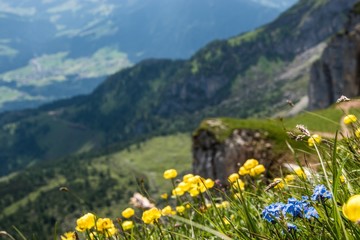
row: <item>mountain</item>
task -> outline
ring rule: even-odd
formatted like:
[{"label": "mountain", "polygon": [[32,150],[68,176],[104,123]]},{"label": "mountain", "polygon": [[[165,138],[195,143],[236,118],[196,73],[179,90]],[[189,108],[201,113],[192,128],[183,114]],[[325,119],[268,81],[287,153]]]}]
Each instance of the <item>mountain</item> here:
[{"label": "mountain", "polygon": [[134,0],[121,1],[107,0],[82,1],[78,0],[26,0],[12,1],[0,0],[0,24],[7,27],[0,34],[0,96],[0,111],[33,107],[54,100],[89,93],[107,76],[145,58],[187,58],[210,40],[227,38],[241,32],[250,30],[272,20],[296,0],[289,0],[284,4],[264,4],[247,0],[231,0],[224,2],[214,0],[184,1],[148,0],[144,1]]},{"label": "mountain", "polygon": [[325,108],[335,103],[337,99],[344,95],[351,98],[360,96],[360,34],[358,29],[360,28],[360,3],[357,3],[354,8],[349,18],[345,29],[332,38],[329,42],[320,59],[312,66],[309,87],[309,109],[313,110],[314,109]]},{"label": "mountain", "polygon": [[111,76],[91,94],[49,104],[35,110],[7,113],[0,115],[0,132],[1,176],[39,161],[47,161],[72,154],[79,154],[104,148],[120,147],[156,135],[190,130],[205,117],[218,116],[225,116],[245,118],[251,116],[266,116],[282,109],[286,98],[298,102],[306,93],[311,63],[319,58],[328,38],[343,29],[347,13],[356,1],[347,1],[345,5],[342,0],[316,1],[303,0],[291,8],[274,21],[254,31],[225,40],[212,42],[200,50],[188,60],[145,60],[134,66],[121,71]]},{"label": "mountain", "polygon": [[[87,1],[71,0],[64,1],[56,0],[49,1],[37,0],[28,0],[10,1],[0,0],[1,12],[18,15],[29,21],[40,21],[49,25],[47,29],[36,23],[32,27],[40,27],[36,30],[45,33],[43,41],[58,45],[52,46],[41,46],[52,52],[61,45],[69,45],[70,54],[77,56],[83,54],[88,55],[101,47],[112,45],[118,45],[119,49],[127,54],[134,63],[146,58],[187,58],[196,50],[211,40],[221,38],[226,38],[239,33],[250,30],[273,19],[281,12],[293,4],[296,0],[276,1],[266,1],[240,0],[231,0],[224,2],[213,0],[208,1],[202,0],[197,1],[181,0],[170,1],[158,0],[149,1],[131,0],[120,1],[104,0]],[[32,49],[35,53],[42,50]],[[28,38],[35,38],[27,33]],[[32,48],[40,47],[31,45]],[[15,37],[13,34],[7,37]],[[81,44],[86,44],[86,48]]]}]

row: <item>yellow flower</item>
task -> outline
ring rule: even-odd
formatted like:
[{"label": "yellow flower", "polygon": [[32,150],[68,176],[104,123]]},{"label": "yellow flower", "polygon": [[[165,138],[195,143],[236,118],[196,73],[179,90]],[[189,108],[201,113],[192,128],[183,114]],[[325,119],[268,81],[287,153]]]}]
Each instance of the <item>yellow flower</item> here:
[{"label": "yellow flower", "polygon": [[163,193],[162,195],[161,193],[161,198],[166,200],[167,198],[168,200],[168,194],[167,193]]},{"label": "yellow flower", "polygon": [[156,222],[161,216],[161,211],[158,209],[154,207],[148,210],[143,212],[142,219],[144,223],[149,224],[153,224],[155,220]]},{"label": "yellow flower", "polygon": [[209,178],[204,181],[204,185],[205,185],[207,189],[211,189],[214,185],[215,184],[213,180]]},{"label": "yellow flower", "polygon": [[195,176],[189,178],[188,181],[190,183],[194,183],[192,184],[196,183],[200,183],[201,181],[201,177],[199,175],[195,175]]},{"label": "yellow flower", "polygon": [[241,179],[238,179],[238,180],[232,183],[232,187],[237,190],[239,190],[240,187],[240,190],[244,190],[245,184]]},{"label": "yellow flower", "polygon": [[284,179],[286,183],[289,183],[295,180],[295,175],[291,174],[287,174],[289,175],[286,175]]},{"label": "yellow flower", "polygon": [[306,175],[303,170],[299,167],[299,168],[294,169],[294,171],[298,177],[305,179],[306,179]]},{"label": "yellow flower", "polygon": [[161,212],[163,216],[164,214],[164,216],[167,215],[172,215],[176,214],[176,212],[172,210],[171,206],[167,205],[169,206],[167,206],[164,208],[163,208]]},{"label": "yellow flower", "polygon": [[280,189],[284,188],[284,183],[283,179],[279,178],[274,178],[273,181],[274,183],[278,181],[279,181],[278,184],[273,187],[276,188]]},{"label": "yellow flower", "polygon": [[178,188],[182,189],[184,192],[188,191],[190,189],[191,185],[190,183],[186,182],[181,182],[178,184]]},{"label": "yellow flower", "polygon": [[253,168],[259,164],[257,160],[255,159],[248,159],[243,165],[243,167],[247,170],[249,170]]},{"label": "yellow flower", "polygon": [[177,175],[177,171],[174,169],[168,169],[170,170],[166,170],[163,175],[164,178],[167,179],[172,179],[176,177]]},{"label": "yellow flower", "polygon": [[68,232],[64,233],[61,237],[61,240],[76,240],[76,237],[75,232]]},{"label": "yellow flower", "polygon": [[308,145],[311,147],[315,145],[316,144],[320,144],[322,140],[322,137],[317,134],[312,135],[311,137],[309,137],[308,141]]},{"label": "yellow flower", "polygon": [[261,164],[256,166],[250,170],[250,176],[255,176],[259,175],[264,172],[265,172],[265,168],[264,165]]},{"label": "yellow flower", "polygon": [[360,128],[357,128],[355,131],[355,136],[359,138],[360,138]]},{"label": "yellow flower", "polygon": [[347,125],[353,123],[357,121],[357,117],[354,115],[350,114],[350,115],[345,116],[343,120],[343,122]]},{"label": "yellow flower", "polygon": [[134,226],[134,225],[133,221],[124,221],[122,224],[122,228],[124,231],[131,230]]},{"label": "yellow flower", "polygon": [[96,222],[96,226],[98,231],[103,232],[105,232],[112,228],[116,228],[115,227],[111,219],[107,218],[99,218]]},{"label": "yellow flower", "polygon": [[104,232],[106,237],[110,237],[116,234],[118,231],[116,227],[113,227],[108,229]]},{"label": "yellow flower", "polygon": [[172,189],[172,194],[175,196],[182,196],[184,193],[183,189],[182,189],[178,187],[176,187],[173,191]]},{"label": "yellow flower", "polygon": [[122,216],[125,218],[129,218],[133,216],[135,212],[134,209],[130,208],[126,208],[122,213]]},{"label": "yellow flower", "polygon": [[96,217],[95,215],[91,213],[87,213],[76,221],[77,223],[76,230],[80,232],[84,232],[85,230],[90,229],[95,226],[95,221]]},{"label": "yellow flower", "polygon": [[191,197],[195,197],[199,195],[200,193],[200,192],[197,187],[195,188],[191,188],[189,191],[189,195],[190,193]]},{"label": "yellow flower", "polygon": [[251,172],[248,170],[244,168],[246,167],[240,167],[239,171],[239,175],[243,176],[248,174]]},{"label": "yellow flower", "polygon": [[346,204],[344,204],[342,208],[344,216],[348,219],[354,222],[360,222],[360,195],[355,195],[351,197],[348,200]]},{"label": "yellow flower", "polygon": [[238,178],[239,180],[239,175],[236,173],[231,174],[228,178],[228,181],[231,183],[235,182]]},{"label": "yellow flower", "polygon": [[241,199],[241,194],[240,193],[236,193],[232,196],[237,199]]},{"label": "yellow flower", "polygon": [[228,219],[224,217],[223,216],[223,221],[226,225],[230,225],[230,223]]},{"label": "yellow flower", "polygon": [[345,183],[346,181],[345,177],[342,175],[339,177],[341,183]]},{"label": "yellow flower", "polygon": [[176,211],[179,213],[183,213],[185,211],[185,207],[183,206],[176,206]]},{"label": "yellow flower", "polygon": [[224,208],[228,208],[230,205],[231,204],[227,201],[223,201],[221,204],[222,207]]},{"label": "yellow flower", "polygon": [[183,180],[186,184],[190,178],[191,178],[195,176],[192,174],[187,174],[183,176]]},{"label": "yellow flower", "polygon": [[90,232],[89,234],[90,240],[98,239],[98,233],[96,232]]},{"label": "yellow flower", "polygon": [[198,190],[202,193],[204,193],[205,192],[207,188],[203,185],[200,185],[198,188]]}]

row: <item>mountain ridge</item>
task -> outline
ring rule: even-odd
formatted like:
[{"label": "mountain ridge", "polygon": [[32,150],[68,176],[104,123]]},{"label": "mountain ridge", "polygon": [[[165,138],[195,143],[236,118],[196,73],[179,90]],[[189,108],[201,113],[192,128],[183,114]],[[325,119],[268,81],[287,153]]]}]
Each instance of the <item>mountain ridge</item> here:
[{"label": "mountain ridge", "polygon": [[[0,121],[4,127],[0,131],[1,152],[4,166],[2,174],[7,173],[9,168],[14,170],[34,160],[48,159],[66,156],[68,154],[104,147],[119,142],[124,143],[156,134],[188,130],[195,127],[204,117],[219,116],[246,117],[266,111],[273,112],[272,106],[284,101],[284,93],[282,89],[302,79],[284,79],[274,84],[273,80],[262,80],[267,78],[272,79],[281,74],[292,59],[303,49],[307,49],[326,40],[333,34],[341,30],[344,22],[344,11],[351,8],[351,0],[345,6],[341,0],[325,1],[321,8],[316,2],[303,0],[283,14],[271,24],[266,25],[265,28],[224,41],[214,41],[202,49],[187,61],[181,60],[145,60],[134,66],[119,72],[111,76],[91,94],[76,99],[73,103],[69,100],[60,102],[60,107],[53,103],[36,110],[22,112],[27,116],[19,117],[20,112],[1,115]],[[307,29],[322,16],[317,13],[323,13],[325,18],[338,19],[330,25],[323,21],[318,26],[326,30]],[[314,35],[296,49],[292,45],[298,38],[310,34]],[[299,31],[287,37],[289,27],[300,25]],[[299,98],[306,94],[306,84],[296,88],[299,93],[304,92]],[[74,144],[66,140],[74,138],[74,134],[79,136]],[[293,24],[283,30],[280,23]],[[312,20],[302,25],[304,16]],[[241,97],[241,101],[230,101],[234,97]],[[63,141],[64,145],[58,144],[56,139]],[[13,158],[18,159],[15,168]],[[226,100],[231,104],[220,104]]]},{"label": "mountain ridge", "polygon": [[[230,0],[225,3],[211,0],[188,1],[176,0],[171,2],[162,0],[146,1],[127,1],[99,0],[89,1],[71,0],[63,1],[21,0],[12,2],[0,0],[0,12],[4,12],[0,21],[1,25],[10,26],[0,33],[0,92],[3,96],[0,100],[0,111],[37,106],[43,103],[80,94],[90,93],[107,76],[113,74],[122,68],[129,66],[128,62],[135,63],[148,58],[187,58],[209,41],[215,39],[223,39],[238,33],[250,30],[276,17],[287,5],[279,8],[275,8],[247,0]],[[83,76],[84,71],[93,73],[97,76]],[[72,88],[68,86],[77,82],[77,88]],[[123,53],[123,60],[118,57]],[[96,54],[101,51],[107,54]],[[56,87],[60,91],[52,91]],[[288,0],[289,4],[295,0]],[[34,62],[39,63],[35,67]]]},{"label": "mountain ridge", "polygon": [[[204,118],[214,116],[249,117],[266,110],[269,114],[275,110],[271,107],[284,101],[284,89],[295,85],[298,92],[306,92],[306,82],[301,79],[284,79],[274,83],[272,79],[284,72],[286,67],[297,54],[328,39],[331,35],[341,30],[345,21],[344,12],[352,8],[352,1],[348,1],[346,6],[339,0],[315,2],[303,0],[270,24],[251,33],[243,34],[228,40],[212,42],[205,47],[188,60],[146,60],[111,76],[91,94],[77,98],[75,102],[64,101],[58,106],[51,104],[35,110],[15,113],[3,114],[0,121],[4,127],[0,131],[0,137],[3,167],[2,174],[6,174],[11,169],[15,170],[23,167],[34,160],[48,159],[65,156],[69,154],[105,147],[119,142],[128,143],[151,136],[179,131],[188,131]],[[312,22],[323,18],[337,19],[330,25],[324,20],[316,24]],[[292,44],[297,41],[302,43],[295,50]],[[56,138],[63,139],[64,144],[56,144]],[[67,143],[66,139],[77,139],[73,144]],[[295,34],[287,36],[289,29],[295,30]],[[308,34],[310,40],[300,41]],[[235,100],[241,96],[241,101]],[[80,137],[74,138],[77,133]],[[224,105],[224,101],[230,103]]]}]

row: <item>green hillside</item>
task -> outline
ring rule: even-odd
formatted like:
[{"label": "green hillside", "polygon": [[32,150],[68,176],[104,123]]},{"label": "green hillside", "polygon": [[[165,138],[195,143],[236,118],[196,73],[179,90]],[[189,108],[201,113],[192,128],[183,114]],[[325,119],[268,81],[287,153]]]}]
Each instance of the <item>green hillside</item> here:
[{"label": "green hillside", "polygon": [[[169,189],[171,184],[161,184],[163,171],[174,166],[181,172],[191,171],[191,155],[189,134],[176,134],[165,137],[156,137],[129,147],[125,150],[108,155],[90,158],[67,158],[48,164],[38,164],[25,170],[0,178],[0,210],[0,229],[5,229],[11,232],[13,224],[29,237],[33,233],[37,234],[37,239],[41,239],[55,231],[55,223],[59,223],[59,229],[64,230],[72,225],[76,217],[86,211],[100,211],[107,215],[117,216],[127,205],[134,192],[143,192],[144,187],[152,198],[158,198],[160,193]],[[59,191],[60,187],[65,187],[70,191]]]},{"label": "green hillside", "polygon": [[[147,60],[117,73],[111,76],[91,94],[46,105],[38,109],[0,114],[0,154],[1,164],[0,176],[22,168],[35,161],[51,160],[68,155],[107,148],[113,149],[113,145],[125,147],[140,140],[144,140],[153,136],[181,131],[190,131],[205,118],[221,116],[246,118],[253,116],[269,116],[284,106],[284,100],[290,96],[295,101],[306,94],[306,75],[297,75],[292,78],[280,78],[289,65],[299,54],[322,43],[342,28],[346,14],[353,2],[337,6],[337,1],[312,1],[302,0],[274,21],[251,33],[246,33],[230,39],[210,43],[188,60]],[[331,19],[338,24],[330,27],[324,19]],[[308,66],[310,62],[303,62],[301,66]],[[312,21],[303,22],[306,17]],[[309,40],[306,36],[313,36]]]},{"label": "green hillside", "polygon": [[[164,170],[171,168],[175,168],[182,174],[190,172],[192,163],[191,148],[191,135],[184,133],[152,138],[147,141],[137,143],[123,150],[96,156],[89,156],[68,157],[54,161],[40,163],[21,171],[0,178],[0,209],[2,209],[0,217],[0,228],[10,231],[13,224],[29,236],[35,232],[41,237],[54,231],[55,222],[61,231],[65,231],[74,224],[75,218],[86,211],[93,211],[111,217],[119,216],[122,209],[128,205],[129,199],[134,192],[143,192],[144,188],[153,200],[159,199],[160,194],[172,189],[170,182],[164,183],[162,175]],[[289,131],[296,132],[295,125],[300,124],[307,126],[312,133],[320,133],[334,136],[336,130],[340,130],[340,119],[344,115],[343,111],[334,106],[325,110],[303,113],[295,117],[286,119],[242,119],[220,118],[224,125],[223,128],[206,125],[204,120],[193,133],[195,135],[202,130],[210,131],[217,137],[218,141],[223,141],[236,129],[255,129],[268,132],[268,137],[274,145],[274,151],[285,153],[289,151],[286,141],[294,148],[300,148],[302,152],[314,152],[303,143],[292,141],[285,132]],[[358,108],[353,108],[349,111],[360,117]],[[60,187],[67,187],[69,192],[58,191]]]}]

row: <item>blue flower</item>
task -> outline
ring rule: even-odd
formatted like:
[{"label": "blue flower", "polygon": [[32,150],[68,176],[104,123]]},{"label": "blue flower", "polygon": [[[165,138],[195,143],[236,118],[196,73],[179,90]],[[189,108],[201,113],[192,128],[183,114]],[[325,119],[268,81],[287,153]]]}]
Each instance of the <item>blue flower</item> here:
[{"label": "blue flower", "polygon": [[[310,206],[309,197],[304,195],[300,201],[295,198],[289,198],[286,204],[280,202],[272,204],[264,208],[262,212],[262,217],[266,220],[271,223],[276,223],[280,217],[287,219],[287,215],[291,215],[293,220],[296,218],[305,218],[309,220],[313,218],[319,218],[319,214],[314,207]],[[297,230],[296,226],[290,223],[289,222],[288,229]],[[327,194],[323,196],[329,196],[327,192]],[[320,189],[319,191],[325,192]],[[331,192],[330,195],[331,197]]]},{"label": "blue flower", "polygon": [[309,198],[308,196],[302,196],[302,200],[300,200],[304,203],[309,204],[308,202]]},{"label": "blue flower", "polygon": [[291,223],[287,223],[287,228],[289,232],[292,231],[297,231],[297,226],[296,225]]},{"label": "blue flower", "polygon": [[284,207],[284,204],[282,203],[275,203],[265,207],[265,208],[262,212],[263,219],[264,219],[271,223],[275,223],[276,221],[276,219],[278,219],[282,216],[282,212]]},{"label": "blue flower", "polygon": [[306,219],[317,218],[315,219],[319,218],[319,214],[318,213],[314,207],[310,207],[306,209],[305,210],[305,216],[304,216]]},{"label": "blue flower", "polygon": [[327,188],[323,185],[319,185],[315,186],[314,192],[311,197],[312,200],[322,201],[328,199],[332,198],[332,193],[326,189]]},{"label": "blue flower", "polygon": [[284,205],[283,209],[283,213],[284,215],[289,214],[293,216],[294,217],[302,217],[304,210],[304,205],[302,201],[298,201],[297,199],[293,198],[289,198],[288,201],[288,203]]}]

